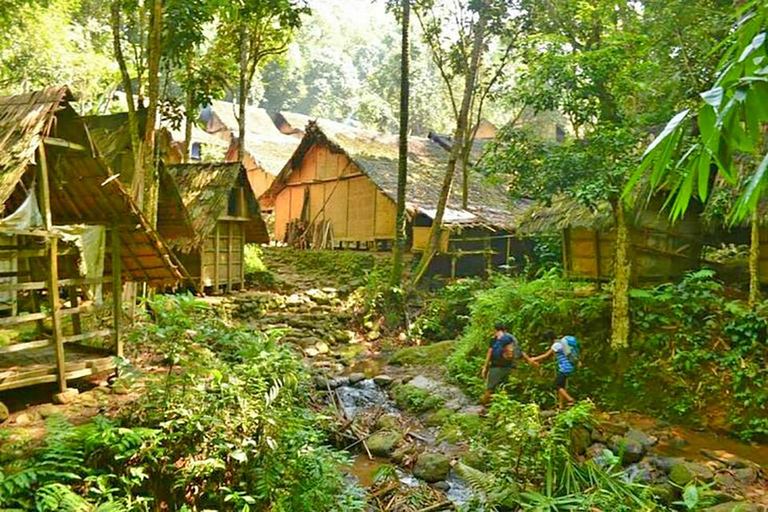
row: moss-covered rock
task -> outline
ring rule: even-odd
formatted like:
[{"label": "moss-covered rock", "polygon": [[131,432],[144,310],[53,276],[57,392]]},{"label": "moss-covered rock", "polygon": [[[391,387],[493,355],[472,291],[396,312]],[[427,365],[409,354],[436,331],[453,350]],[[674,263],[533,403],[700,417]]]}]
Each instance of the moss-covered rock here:
[{"label": "moss-covered rock", "polygon": [[400,427],[399,417],[394,414],[384,414],[378,418],[375,424],[375,429],[378,431],[397,431]]},{"label": "moss-covered rock", "polygon": [[450,459],[443,454],[431,452],[424,452],[418,458],[413,469],[413,474],[418,478],[430,483],[441,481],[447,479],[450,469]]},{"label": "moss-covered rock", "polygon": [[441,365],[446,362],[452,351],[455,342],[452,340],[448,340],[423,346],[409,347],[399,350],[393,354],[389,361],[392,365]]},{"label": "moss-covered rock", "polygon": [[444,404],[444,398],[434,395],[427,391],[408,384],[404,384],[396,387],[393,392],[394,399],[399,407],[414,413],[420,413],[435,409]]},{"label": "moss-covered rock", "polygon": [[454,413],[449,409],[445,407],[441,407],[441,408],[433,412],[427,414],[423,421],[427,426],[434,427],[438,427],[444,424]]},{"label": "moss-covered rock", "polygon": [[371,435],[366,441],[367,446],[372,455],[383,457],[389,457],[393,452],[395,447],[402,441],[403,437],[402,435],[396,432],[382,432]]},{"label": "moss-covered rock", "polygon": [[683,486],[695,480],[702,482],[709,482],[713,480],[714,476],[713,470],[706,465],[701,463],[687,462],[681,462],[672,466],[669,477],[672,482],[680,486]]}]

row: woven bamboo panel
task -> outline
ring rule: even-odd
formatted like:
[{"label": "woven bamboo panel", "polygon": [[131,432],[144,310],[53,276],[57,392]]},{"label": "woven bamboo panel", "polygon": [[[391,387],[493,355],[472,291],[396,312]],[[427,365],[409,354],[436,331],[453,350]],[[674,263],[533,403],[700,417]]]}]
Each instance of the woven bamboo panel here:
[{"label": "woven bamboo panel", "polygon": [[376,203],[375,230],[375,238],[380,239],[395,239],[395,233],[396,205],[392,200],[381,192],[377,192]]},{"label": "woven bamboo panel", "polygon": [[277,196],[274,206],[275,222],[275,239],[278,241],[283,241],[285,237],[287,225],[291,218],[290,215],[290,193],[288,189],[284,189],[282,193]]},{"label": "woven bamboo panel", "polygon": [[[424,251],[428,244],[431,227],[417,226],[413,228],[413,242],[412,247],[414,251]],[[441,253],[447,251],[449,246],[449,232],[447,229],[443,229],[441,233],[440,249]]]},{"label": "woven bamboo panel", "polygon": [[367,177],[349,179],[349,199],[348,238],[357,241],[370,241],[374,239],[374,233],[375,195],[378,193],[376,188]]},{"label": "woven bamboo panel", "polygon": [[324,219],[324,213],[323,209],[325,198],[325,185],[321,183],[309,185],[310,197],[310,214],[309,221],[312,222],[320,221]]},{"label": "woven bamboo panel", "polygon": [[336,240],[348,238],[347,221],[349,190],[349,181],[338,181],[324,183],[324,191],[327,202],[325,207],[324,218],[330,221],[333,227],[334,233]]}]

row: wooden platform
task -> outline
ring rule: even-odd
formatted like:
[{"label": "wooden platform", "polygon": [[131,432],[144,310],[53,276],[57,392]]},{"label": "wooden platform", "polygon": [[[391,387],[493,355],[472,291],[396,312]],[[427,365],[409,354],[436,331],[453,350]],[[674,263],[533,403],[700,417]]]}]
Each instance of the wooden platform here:
[{"label": "wooden platform", "polygon": [[[0,352],[0,391],[14,389],[39,384],[56,382],[57,378],[56,351],[52,345],[38,348],[4,354]],[[66,380],[81,378],[100,373],[108,372],[116,368],[114,356],[110,351],[71,343],[66,346],[65,354],[66,362]]]}]

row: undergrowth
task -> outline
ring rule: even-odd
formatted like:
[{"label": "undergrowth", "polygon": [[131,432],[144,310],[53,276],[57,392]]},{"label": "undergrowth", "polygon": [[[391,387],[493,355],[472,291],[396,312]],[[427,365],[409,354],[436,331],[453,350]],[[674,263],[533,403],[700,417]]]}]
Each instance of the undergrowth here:
[{"label": "undergrowth", "polygon": [[156,321],[134,331],[132,342],[159,352],[167,364],[167,371],[143,376],[144,389],[141,398],[112,419],[101,417],[86,425],[72,426],[61,420],[48,420],[46,442],[23,458],[0,457],[0,507],[42,510],[269,510],[273,511],[362,510],[364,503],[361,490],[347,482],[338,469],[347,458],[329,447],[317,427],[315,415],[308,407],[309,379],[300,362],[286,349],[278,346],[268,334],[229,327],[214,313],[190,297],[157,296],[149,305]]},{"label": "undergrowth", "polygon": [[[768,327],[768,302],[753,312],[748,311],[743,303],[732,299],[708,270],[688,274],[681,282],[631,291],[632,331],[629,350],[616,352],[610,346],[610,291],[588,293],[551,272],[535,280],[495,277],[492,287],[477,293],[471,307],[471,319],[449,360],[448,371],[458,383],[479,397],[484,383],[479,374],[494,324],[502,320],[520,340],[525,351],[536,354],[546,351],[548,346],[541,333],[548,328],[560,334],[572,334],[580,338],[582,349],[581,367],[569,383],[577,397],[589,396],[607,408],[640,410],[671,420],[729,430],[745,439],[764,439],[768,436],[768,369],[765,364],[766,331]],[[543,403],[552,403],[551,383],[554,371],[536,371],[524,364],[513,375],[508,386],[523,399]]]}]

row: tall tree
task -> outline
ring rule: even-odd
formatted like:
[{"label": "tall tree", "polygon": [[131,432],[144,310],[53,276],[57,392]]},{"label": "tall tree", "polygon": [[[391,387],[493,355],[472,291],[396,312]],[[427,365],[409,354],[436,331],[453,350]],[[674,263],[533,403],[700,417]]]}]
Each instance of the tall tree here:
[{"label": "tall tree", "polygon": [[262,65],[286,51],[294,33],[302,25],[302,15],[311,14],[305,0],[243,0],[226,9],[221,23],[217,45],[219,54],[238,63],[238,77],[235,91],[238,105],[238,159],[242,162],[245,152],[246,120],[246,107],[249,101],[249,95],[256,73]]},{"label": "tall tree", "polygon": [[[749,220],[751,228],[749,266],[750,287],[749,303],[752,308],[758,303],[760,288],[759,262],[760,258],[760,217],[759,206],[768,191],[768,146],[766,142],[766,126],[768,122],[768,74],[766,46],[768,42],[768,4],[760,0],[752,0],[743,3],[737,13],[736,28],[717,67],[716,79],[712,85],[670,120],[662,132],[646,149],[643,160],[624,192],[629,195],[642,177],[647,176],[653,189],[669,191],[672,219],[682,216],[696,198],[704,202],[710,197],[713,169],[720,177],[722,182],[736,190],[738,197],[731,213],[731,222]],[[745,187],[740,178],[747,176]],[[730,24],[723,23],[724,30]]]},{"label": "tall tree", "polygon": [[[722,27],[709,21],[717,15],[715,2],[704,0],[694,2],[649,0],[641,3],[618,3],[611,1],[574,2],[566,0],[526,1],[521,5],[531,36],[525,55],[525,70],[516,94],[537,111],[558,110],[572,121],[575,135],[559,145],[536,143],[522,135],[509,136],[500,153],[490,160],[491,164],[504,158],[513,173],[511,180],[519,193],[533,197],[567,194],[588,207],[606,203],[610,208],[616,233],[615,250],[611,345],[618,349],[627,347],[629,339],[629,290],[631,279],[631,263],[628,233],[631,218],[627,203],[622,198],[622,191],[636,164],[640,146],[668,106],[686,101],[693,84],[706,74],[709,62],[704,56],[711,52]],[[673,39],[676,31],[697,36],[695,45],[690,45],[688,39],[673,52],[658,46],[657,41]],[[683,64],[690,60],[692,68]]]},{"label": "tall tree", "polygon": [[407,222],[406,211],[406,193],[408,169],[409,104],[409,84],[410,40],[409,36],[410,24],[410,0],[402,0],[401,24],[402,28],[401,53],[401,69],[400,78],[401,86],[399,144],[398,179],[396,213],[396,235],[393,256],[393,265],[390,283],[392,288],[402,286],[403,270],[403,262],[407,239],[406,226]]},{"label": "tall tree", "polygon": [[[439,248],[444,216],[453,183],[457,165],[462,168],[462,203],[467,205],[469,176],[467,165],[468,145],[474,137],[481,118],[484,100],[510,63],[517,35],[514,2],[507,0],[478,0],[467,5],[454,1],[452,7],[443,3],[427,0],[414,5],[414,11],[422,29],[424,38],[446,87],[456,122],[445,176],[440,191],[436,212],[427,244],[414,274],[414,283],[422,278]],[[494,64],[483,66],[483,57],[489,54],[490,38],[501,33],[504,50]],[[445,13],[446,8],[458,21],[449,21]],[[463,87],[457,89],[455,81],[462,77]],[[458,36],[450,37],[451,28],[458,29]],[[472,122],[472,111],[477,111],[477,123]],[[482,87],[477,86],[482,80]]]}]

